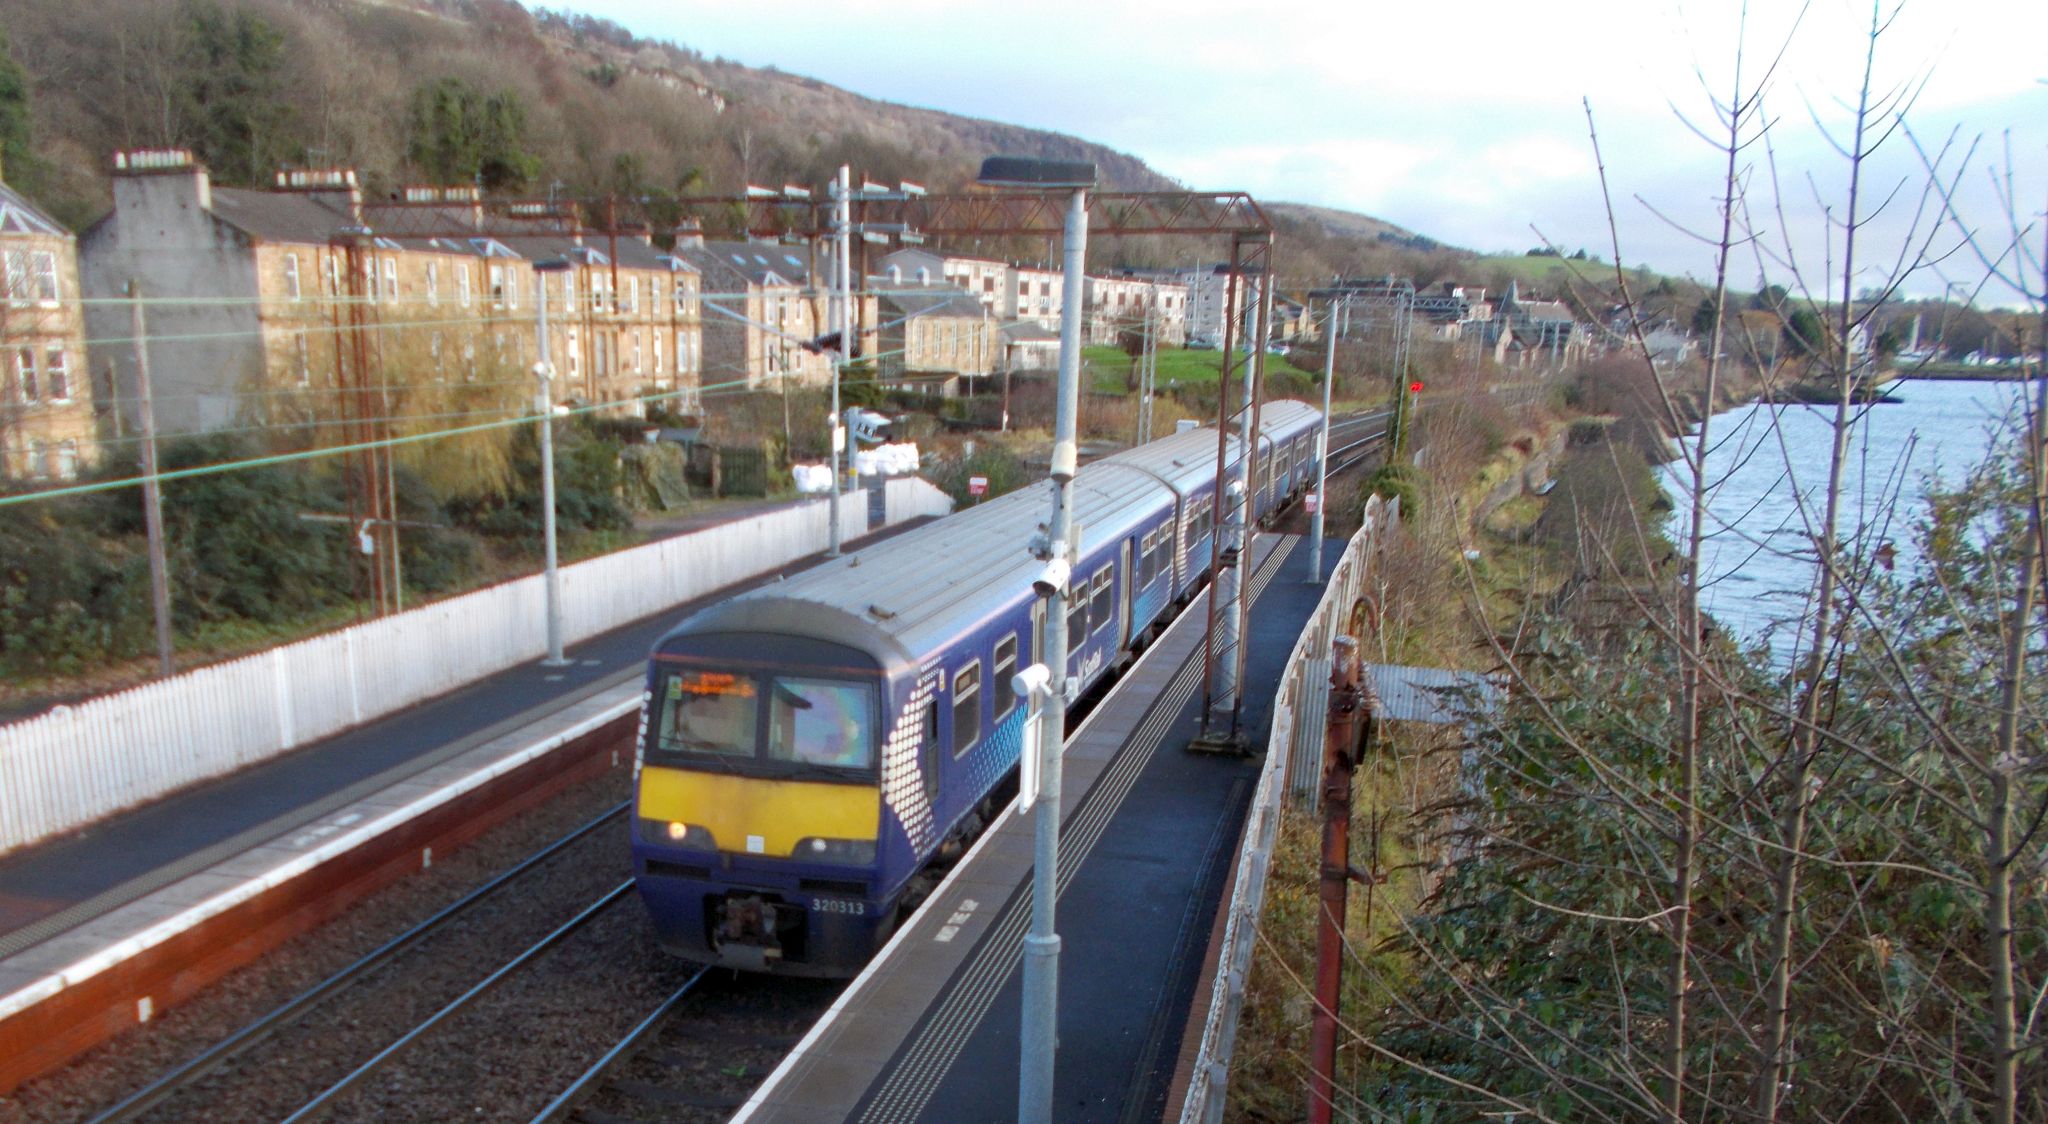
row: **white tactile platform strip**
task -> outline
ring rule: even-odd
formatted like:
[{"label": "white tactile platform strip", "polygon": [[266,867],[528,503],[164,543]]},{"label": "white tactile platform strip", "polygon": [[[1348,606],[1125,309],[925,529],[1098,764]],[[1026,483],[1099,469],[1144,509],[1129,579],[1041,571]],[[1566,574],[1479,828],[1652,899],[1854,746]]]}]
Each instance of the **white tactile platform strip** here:
[{"label": "white tactile platform strip", "polygon": [[146,896],[0,960],[0,1019],[7,1019],[200,924],[297,877],[637,709],[643,687],[638,679],[594,693],[532,724],[484,742],[451,759],[152,892]]}]

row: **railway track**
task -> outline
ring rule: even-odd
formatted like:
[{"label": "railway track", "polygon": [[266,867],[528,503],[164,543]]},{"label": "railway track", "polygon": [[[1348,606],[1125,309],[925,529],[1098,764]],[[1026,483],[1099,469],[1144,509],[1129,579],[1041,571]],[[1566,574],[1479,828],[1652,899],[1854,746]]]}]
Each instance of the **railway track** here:
[{"label": "railway track", "polygon": [[298,1027],[374,977],[428,953],[433,941],[468,923],[487,928],[497,923],[495,918],[478,918],[488,909],[503,909],[510,896],[503,891],[523,885],[611,824],[621,821],[631,805],[629,800],[613,806],[533,852],[519,862],[379,947],[242,1027],[199,1054],[178,1065],[92,1119],[97,1124],[138,1120],[198,1089],[216,1075],[278,1036]]},{"label": "railway track", "polygon": [[743,976],[708,968],[700,969],[532,1118],[533,1124],[574,1121],[584,1124],[639,1124],[656,1121],[726,1120],[793,1047],[842,987],[844,982]]}]

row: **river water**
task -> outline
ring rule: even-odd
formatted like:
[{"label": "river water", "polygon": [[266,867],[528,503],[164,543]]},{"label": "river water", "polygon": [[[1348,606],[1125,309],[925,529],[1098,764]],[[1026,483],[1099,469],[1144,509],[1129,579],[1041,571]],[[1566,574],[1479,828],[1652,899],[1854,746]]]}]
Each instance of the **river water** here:
[{"label": "river water", "polygon": [[[1715,415],[1710,422],[1708,530],[1703,559],[1702,600],[1711,615],[1743,640],[1768,642],[1775,665],[1788,667],[1798,648],[1797,621],[1808,608],[1815,572],[1808,530],[1822,521],[1834,406],[1769,406],[1753,404]],[[1996,423],[2015,412],[2028,383],[1915,380],[1895,384],[1890,393],[1901,402],[1863,407],[1852,433],[1840,524],[1845,538],[1862,530],[1869,544],[1892,543],[1901,569],[1920,563],[1912,541],[1931,479],[1953,484],[1984,458]],[[1666,531],[1676,544],[1685,541],[1690,486],[1680,462],[1660,473],[1675,510]]]}]

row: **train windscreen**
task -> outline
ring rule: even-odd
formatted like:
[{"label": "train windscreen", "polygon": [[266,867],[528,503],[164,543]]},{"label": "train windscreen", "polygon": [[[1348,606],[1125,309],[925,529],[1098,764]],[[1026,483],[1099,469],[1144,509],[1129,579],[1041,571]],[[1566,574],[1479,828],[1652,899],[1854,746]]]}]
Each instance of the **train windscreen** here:
[{"label": "train windscreen", "polygon": [[780,775],[810,767],[871,771],[875,758],[874,686],[854,681],[787,675],[760,675],[686,668],[667,672],[662,679],[659,716],[649,748],[651,762],[667,764],[698,762],[711,766]]}]

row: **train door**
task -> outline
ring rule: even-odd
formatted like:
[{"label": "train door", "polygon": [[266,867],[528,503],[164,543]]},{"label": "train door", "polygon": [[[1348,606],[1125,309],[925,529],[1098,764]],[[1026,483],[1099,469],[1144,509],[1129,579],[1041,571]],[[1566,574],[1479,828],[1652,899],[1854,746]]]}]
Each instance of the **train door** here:
[{"label": "train door", "polygon": [[1138,592],[1137,583],[1137,571],[1133,565],[1133,539],[1127,538],[1121,543],[1119,566],[1119,574],[1123,587],[1123,596],[1116,598],[1117,612],[1117,623],[1114,631],[1115,645],[1118,651],[1128,650],[1131,642],[1131,624],[1133,617],[1134,602]]}]

